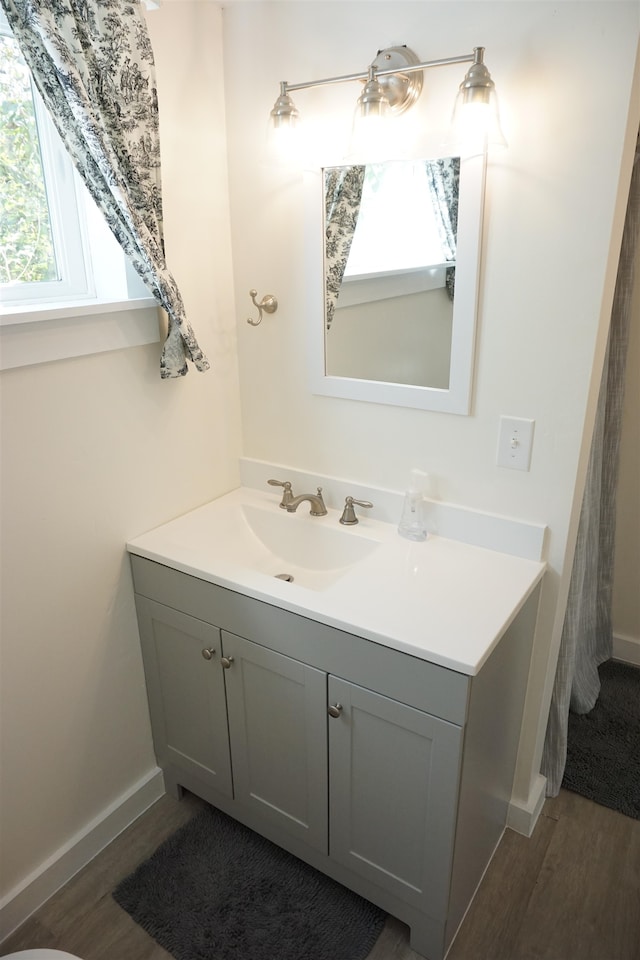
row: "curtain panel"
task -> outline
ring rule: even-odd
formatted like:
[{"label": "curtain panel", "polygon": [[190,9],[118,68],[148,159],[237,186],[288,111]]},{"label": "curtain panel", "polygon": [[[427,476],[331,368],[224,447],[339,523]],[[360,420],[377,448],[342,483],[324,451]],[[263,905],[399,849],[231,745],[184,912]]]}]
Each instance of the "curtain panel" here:
[{"label": "curtain panel", "polygon": [[[457,252],[458,205],[460,172],[460,157],[447,157],[425,161],[425,165],[435,220],[439,235],[443,253],[445,259],[455,261]],[[455,284],[455,266],[446,270],[446,286],[450,299],[454,300]]]},{"label": "curtain panel", "polygon": [[327,331],[331,328],[336,306],[358,219],[361,203],[366,168],[365,164],[341,167],[327,168],[324,173],[325,209],[325,279],[326,325]]},{"label": "curtain panel", "polygon": [[629,337],[636,251],[640,235],[640,144],[636,151],[621,248],[607,348],[601,383],[562,636],[540,772],[547,778],[547,796],[555,796],[559,793],[566,764],[569,711],[583,715],[593,710],[600,692],[599,665],[612,657],[613,648],[612,601],[615,545],[616,497],[627,349]]},{"label": "curtain panel", "polygon": [[163,230],[158,109],[153,52],[139,0],[0,0],[10,25],[40,93],[65,146],[88,189],[120,245],[147,286],[169,316],[169,327],[160,362],[161,378],[179,377],[187,374],[187,358],[202,372],[210,367],[187,320],[181,295],[165,261]]}]

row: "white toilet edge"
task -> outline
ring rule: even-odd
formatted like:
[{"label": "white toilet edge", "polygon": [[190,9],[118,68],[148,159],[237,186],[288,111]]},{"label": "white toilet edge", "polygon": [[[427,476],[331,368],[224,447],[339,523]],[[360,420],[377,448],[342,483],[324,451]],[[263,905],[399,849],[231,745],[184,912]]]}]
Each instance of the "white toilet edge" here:
[{"label": "white toilet edge", "polygon": [[0,957],[0,960],[81,960],[81,958],[59,950],[38,948],[17,952]]}]

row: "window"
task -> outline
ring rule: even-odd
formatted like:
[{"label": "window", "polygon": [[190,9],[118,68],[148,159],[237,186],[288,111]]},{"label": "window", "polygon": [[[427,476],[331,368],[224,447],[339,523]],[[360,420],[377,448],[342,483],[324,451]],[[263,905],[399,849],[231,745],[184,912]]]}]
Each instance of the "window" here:
[{"label": "window", "polygon": [[32,88],[31,77],[15,40],[5,32],[0,35],[0,162],[2,174],[0,182],[0,279],[3,300],[8,303],[49,302],[62,299],[76,299],[93,293],[84,259],[81,214],[73,167],[40,100]]},{"label": "window", "polygon": [[1,283],[45,282],[54,280],[57,274],[54,247],[33,101],[30,86],[30,78],[14,41],[8,36],[0,35],[0,103],[2,107],[2,117],[0,123],[0,156],[2,164],[1,188],[3,244],[0,274]]},{"label": "window", "polygon": [[359,214],[344,278],[402,271],[440,264],[445,260],[434,215],[424,160],[367,164]]},{"label": "window", "polygon": [[[79,322],[89,314],[104,313],[106,323],[117,324],[117,310],[136,310],[139,315],[132,323],[136,330],[118,331],[114,341],[101,329],[98,350],[158,340],[156,303],[120,247],[80,179],[33,84],[29,70],[3,13],[0,9],[0,321],[3,333],[2,367],[93,352],[87,332],[81,335],[78,348],[60,347],[52,357],[42,354],[42,345],[35,350],[36,360],[13,360],[14,346],[18,341],[16,326],[42,321],[50,322],[65,316],[65,335],[70,343],[69,317]],[[95,318],[90,328],[96,329]]]}]

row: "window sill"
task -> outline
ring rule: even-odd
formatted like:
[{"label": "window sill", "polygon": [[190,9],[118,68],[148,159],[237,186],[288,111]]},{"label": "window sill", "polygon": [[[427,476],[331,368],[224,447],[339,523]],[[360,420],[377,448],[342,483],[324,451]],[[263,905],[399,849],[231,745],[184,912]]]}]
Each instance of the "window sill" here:
[{"label": "window sill", "polygon": [[115,350],[157,342],[160,338],[157,303],[152,297],[131,300],[117,301],[76,301],[45,306],[27,305],[0,309],[0,370]]},{"label": "window sill", "polygon": [[426,266],[367,274],[345,275],[340,292],[339,307],[351,306],[363,303],[427,292],[445,287],[447,269],[455,266],[455,261]]}]

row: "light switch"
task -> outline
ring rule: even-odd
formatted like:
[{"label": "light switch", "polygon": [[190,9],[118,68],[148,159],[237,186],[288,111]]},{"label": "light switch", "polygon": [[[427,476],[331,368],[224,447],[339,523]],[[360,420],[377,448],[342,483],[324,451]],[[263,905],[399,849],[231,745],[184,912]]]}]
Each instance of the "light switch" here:
[{"label": "light switch", "polygon": [[497,461],[498,466],[521,470],[528,472],[530,465],[534,426],[534,420],[501,416],[498,442]]}]

